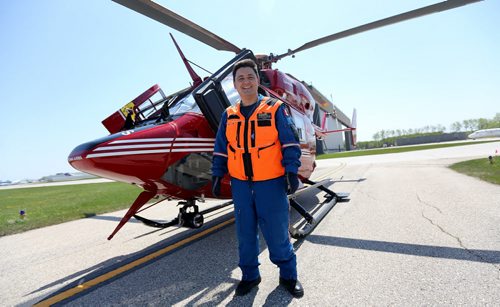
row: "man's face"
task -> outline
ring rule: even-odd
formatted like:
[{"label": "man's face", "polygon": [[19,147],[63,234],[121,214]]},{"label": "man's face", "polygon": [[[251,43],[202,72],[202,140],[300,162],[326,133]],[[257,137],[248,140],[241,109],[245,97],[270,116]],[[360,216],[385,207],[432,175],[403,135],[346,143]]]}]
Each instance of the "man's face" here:
[{"label": "man's face", "polygon": [[248,67],[242,67],[237,70],[234,81],[234,86],[238,92],[242,100],[255,99],[257,95],[259,80],[256,74],[252,68]]}]

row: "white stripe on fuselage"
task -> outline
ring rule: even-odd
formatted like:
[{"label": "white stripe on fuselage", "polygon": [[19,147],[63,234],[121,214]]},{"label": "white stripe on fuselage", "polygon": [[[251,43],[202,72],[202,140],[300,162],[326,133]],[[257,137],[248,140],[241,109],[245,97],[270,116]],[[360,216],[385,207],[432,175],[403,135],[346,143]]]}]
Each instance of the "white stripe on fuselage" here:
[{"label": "white stripe on fuselage", "polygon": [[175,140],[176,141],[215,141],[215,138],[164,138],[149,138],[145,139],[139,139],[119,140],[113,141],[108,144],[116,144],[131,143],[135,143],[156,142],[170,142]]},{"label": "white stripe on fuselage", "polygon": [[114,146],[106,146],[95,148],[94,151],[117,150],[122,149],[147,148],[151,148],[164,147],[170,147],[171,145],[171,143],[167,143],[165,144],[148,144],[134,145]]},{"label": "white stripe on fuselage", "polygon": [[124,149],[129,149],[146,148],[171,147],[192,146],[190,147],[197,146],[208,146],[213,147],[215,143],[166,143],[164,144],[146,144],[134,145],[112,146],[108,146],[98,147],[93,150],[96,151],[118,150]]},{"label": "white stripe on fuselage", "polygon": [[161,153],[166,153],[171,152],[167,149],[162,149],[158,150],[151,150],[131,151],[110,152],[105,153],[89,154],[85,157],[87,158],[108,157],[113,156],[134,155],[144,154]]},{"label": "white stripe on fuselage", "polygon": [[208,152],[213,151],[213,147],[208,147],[206,148],[182,148],[172,149],[171,151],[167,149],[151,150],[126,151],[119,151],[102,153],[90,154],[89,154],[85,157],[87,158],[109,157],[114,156],[134,155],[147,154],[165,153],[176,152]]},{"label": "white stripe on fuselage", "polygon": [[[181,138],[151,138],[139,139],[117,140],[111,142],[104,146],[95,148],[92,153],[88,154],[86,158],[110,157],[115,156],[164,153],[175,152],[199,152],[201,151],[206,152],[213,151],[213,149],[215,138],[194,138],[190,137],[186,138],[179,137]],[[128,145],[114,146],[114,144],[130,144]],[[185,148],[171,148],[169,147],[187,147]],[[146,150],[133,150],[135,149],[144,149]],[[146,149],[147,148],[158,148],[156,149]],[[102,153],[104,152],[101,151],[111,151]],[[165,149],[158,149],[160,148],[167,148]]]}]

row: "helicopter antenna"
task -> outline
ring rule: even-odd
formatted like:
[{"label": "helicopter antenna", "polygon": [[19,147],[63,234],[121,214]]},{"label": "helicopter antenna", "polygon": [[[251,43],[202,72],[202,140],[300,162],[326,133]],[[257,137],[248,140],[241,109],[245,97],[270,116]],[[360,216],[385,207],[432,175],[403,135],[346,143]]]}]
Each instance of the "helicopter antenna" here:
[{"label": "helicopter antenna", "polygon": [[213,73],[204,68],[199,65],[198,65],[195,63],[189,60],[187,60],[189,63],[201,69],[211,75],[213,74]]}]

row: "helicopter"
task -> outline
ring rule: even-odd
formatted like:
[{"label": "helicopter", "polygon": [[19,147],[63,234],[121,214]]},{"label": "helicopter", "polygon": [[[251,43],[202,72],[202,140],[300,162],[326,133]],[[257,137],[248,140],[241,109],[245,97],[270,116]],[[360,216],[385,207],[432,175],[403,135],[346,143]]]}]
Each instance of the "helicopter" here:
[{"label": "helicopter", "polygon": [[[191,86],[166,96],[158,85],[154,85],[102,121],[110,135],[80,145],[73,149],[68,158],[70,165],[78,170],[98,176],[139,186],[143,189],[108,238],[109,240],[133,217],[150,226],[162,228],[176,225],[194,228],[202,227],[204,214],[232,204],[231,200],[230,178],[226,175],[222,181],[220,198],[230,200],[222,204],[200,212],[196,202],[203,202],[205,198],[215,198],[211,191],[211,163],[215,136],[223,111],[238,101],[239,97],[232,83],[232,68],[236,62],[245,59],[252,59],[258,64],[261,83],[259,87],[260,94],[282,100],[297,127],[302,155],[298,176],[303,185],[295,194],[289,196],[290,204],[305,220],[300,229],[291,227],[291,234],[294,238],[306,236],[337,201],[347,200],[348,194],[336,193],[326,187],[331,181],[313,182],[310,178],[315,168],[316,142],[328,133],[346,132],[355,145],[355,123],[345,129],[328,131],[316,124],[315,115],[317,102],[307,84],[271,66],[285,57],[292,57],[297,53],[338,39],[414,18],[463,6],[481,0],[449,0],[410,11],[333,34],[308,42],[297,48],[281,54],[255,54],[250,50],[240,48],[181,16],[150,0],[114,0],[115,2],[166,25],[218,50],[234,52],[236,56],[210,76],[201,79],[191,66],[192,62],[187,59],[171,34],[172,40],[193,82]],[[168,222],[159,222],[147,219],[138,215],[144,205],[159,196],[179,200],[180,209],[177,217]],[[311,189],[318,189],[326,193],[322,209],[310,214],[294,199],[298,194]]]}]

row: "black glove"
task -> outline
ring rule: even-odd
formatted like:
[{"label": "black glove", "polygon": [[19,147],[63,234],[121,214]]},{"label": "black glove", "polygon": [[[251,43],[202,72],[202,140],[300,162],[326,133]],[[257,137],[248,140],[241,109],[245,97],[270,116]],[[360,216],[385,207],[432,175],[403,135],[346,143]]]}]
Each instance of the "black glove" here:
[{"label": "black glove", "polygon": [[221,182],[222,178],[221,177],[213,176],[212,179],[212,192],[213,196],[214,196],[218,198],[220,195],[221,186]]},{"label": "black glove", "polygon": [[291,194],[295,193],[298,188],[299,184],[299,180],[297,174],[293,173],[286,173],[286,176],[288,188],[288,193]]}]

